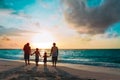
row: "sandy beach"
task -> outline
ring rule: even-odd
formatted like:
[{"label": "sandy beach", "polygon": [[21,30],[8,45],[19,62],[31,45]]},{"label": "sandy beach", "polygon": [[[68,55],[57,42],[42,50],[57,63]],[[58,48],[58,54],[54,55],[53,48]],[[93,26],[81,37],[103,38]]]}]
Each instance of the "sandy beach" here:
[{"label": "sandy beach", "polygon": [[22,61],[12,61],[4,60],[0,60],[0,80],[120,80],[120,69],[111,68],[99,67],[92,66],[80,65],[72,64],[58,63],[57,67],[55,68],[51,66],[51,62],[50,64],[49,62],[47,67],[44,67],[42,62],[40,62],[38,67],[35,66],[34,62],[31,63],[31,65],[25,66],[24,62]]}]

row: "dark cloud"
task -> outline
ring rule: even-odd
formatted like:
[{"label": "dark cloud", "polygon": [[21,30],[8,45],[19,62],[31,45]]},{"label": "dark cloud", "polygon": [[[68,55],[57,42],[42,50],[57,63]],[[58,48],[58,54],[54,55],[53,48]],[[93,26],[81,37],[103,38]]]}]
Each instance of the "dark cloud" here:
[{"label": "dark cloud", "polygon": [[69,24],[71,23],[73,27],[81,33],[95,34],[99,34],[104,32],[110,25],[115,23],[119,21],[120,21],[120,0],[104,0],[104,3],[98,7],[91,8],[90,9],[87,5],[85,1],[86,0],[63,0],[63,7],[65,18]]},{"label": "dark cloud", "polygon": [[4,27],[0,25],[0,29],[4,28]]}]

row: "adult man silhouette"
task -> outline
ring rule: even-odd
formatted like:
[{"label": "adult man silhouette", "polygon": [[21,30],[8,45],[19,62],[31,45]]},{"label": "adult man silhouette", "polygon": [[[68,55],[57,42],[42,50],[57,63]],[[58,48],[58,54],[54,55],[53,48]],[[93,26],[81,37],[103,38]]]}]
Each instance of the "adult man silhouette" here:
[{"label": "adult man silhouette", "polygon": [[25,63],[26,65],[30,65],[30,59],[29,61],[31,51],[31,47],[30,47],[29,43],[26,43],[23,48],[24,53],[24,57]]}]

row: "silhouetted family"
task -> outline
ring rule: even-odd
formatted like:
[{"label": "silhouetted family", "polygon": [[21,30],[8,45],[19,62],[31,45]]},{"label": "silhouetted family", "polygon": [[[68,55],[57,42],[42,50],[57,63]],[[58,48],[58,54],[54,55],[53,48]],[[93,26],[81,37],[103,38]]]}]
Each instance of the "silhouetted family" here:
[{"label": "silhouetted family", "polygon": [[[25,65],[30,65],[30,54],[31,56],[35,54],[35,58],[36,66],[38,66],[39,58],[40,57],[42,57],[40,53],[38,48],[36,48],[36,49],[32,54],[31,52],[31,48],[29,43],[26,43],[23,48],[24,54]],[[53,47],[51,49],[50,56],[47,56],[47,52],[44,52],[43,58],[45,59],[43,59],[44,65],[45,66],[47,66],[47,57],[53,56],[52,57],[52,66],[55,67],[56,67],[56,65],[58,58],[58,46],[57,48],[56,43],[53,43]]]}]

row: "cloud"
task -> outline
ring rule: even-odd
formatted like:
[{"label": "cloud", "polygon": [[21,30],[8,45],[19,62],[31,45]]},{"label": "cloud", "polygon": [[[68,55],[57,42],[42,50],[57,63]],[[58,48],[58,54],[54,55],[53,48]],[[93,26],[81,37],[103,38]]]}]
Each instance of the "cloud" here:
[{"label": "cloud", "polygon": [[0,29],[5,28],[2,26],[0,26]]},{"label": "cloud", "polygon": [[37,33],[37,32],[26,30],[19,29],[17,28],[6,28],[2,26],[0,26],[0,36],[4,35],[11,36],[21,36],[23,32],[24,33]]},{"label": "cloud", "polygon": [[5,36],[3,36],[1,40],[6,41],[11,41],[11,39]]},{"label": "cloud", "polygon": [[119,9],[120,1],[118,0],[104,0],[104,1],[100,6],[92,8],[88,7],[86,1],[84,0],[64,0],[63,3],[63,9],[65,18],[68,23],[77,30],[79,30],[77,31],[81,33],[94,34],[100,34],[105,32],[105,31],[108,27],[116,22],[120,21],[120,7]]},{"label": "cloud", "polygon": [[0,42],[0,48],[15,48],[19,46],[18,43],[18,41],[14,40],[13,37],[8,36],[4,35],[6,36],[0,36],[0,40],[1,44]]}]

